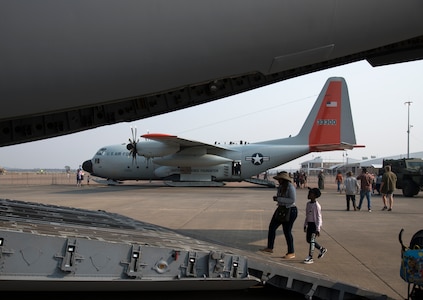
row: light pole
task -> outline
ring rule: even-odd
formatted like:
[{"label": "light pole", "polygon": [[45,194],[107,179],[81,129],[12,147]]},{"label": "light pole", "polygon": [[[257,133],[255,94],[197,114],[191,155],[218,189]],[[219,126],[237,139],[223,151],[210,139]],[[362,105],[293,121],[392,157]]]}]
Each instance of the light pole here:
[{"label": "light pole", "polygon": [[409,158],[409,143],[410,127],[410,105],[414,102],[410,101],[407,101],[403,104],[408,105],[408,115],[407,136],[407,158]]}]

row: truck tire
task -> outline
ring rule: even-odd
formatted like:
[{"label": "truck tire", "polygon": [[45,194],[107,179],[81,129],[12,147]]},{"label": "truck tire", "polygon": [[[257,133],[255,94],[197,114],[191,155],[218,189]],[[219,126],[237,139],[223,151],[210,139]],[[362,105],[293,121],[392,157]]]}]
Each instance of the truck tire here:
[{"label": "truck tire", "polygon": [[[403,185],[402,190],[404,196],[407,197],[413,197],[414,195],[418,194],[419,190],[419,187],[412,181],[408,179],[403,181]],[[416,192],[417,189],[417,193]]]}]

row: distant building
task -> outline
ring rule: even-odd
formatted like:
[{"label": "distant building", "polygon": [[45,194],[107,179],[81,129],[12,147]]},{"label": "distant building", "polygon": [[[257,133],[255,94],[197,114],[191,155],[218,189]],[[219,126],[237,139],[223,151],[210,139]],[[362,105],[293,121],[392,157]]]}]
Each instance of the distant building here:
[{"label": "distant building", "polygon": [[[383,159],[395,159],[404,158],[408,156],[405,154],[401,154],[399,155],[389,156],[377,158],[373,156],[369,159],[366,157],[362,157],[366,159],[359,160],[347,157],[346,161],[342,162],[328,161],[324,161],[321,157],[317,157],[312,160],[309,160],[301,163],[301,170],[305,171],[309,175],[317,175],[319,171],[323,169],[325,173],[333,175],[339,170],[343,173],[350,171],[357,175],[359,174],[362,167],[366,167],[369,173],[377,174],[380,168],[382,168],[383,163]],[[423,158],[423,151],[419,152],[410,153],[409,156],[411,158]]]},{"label": "distant building", "polygon": [[342,162],[337,162],[333,161],[329,162],[330,161],[324,161],[320,156],[310,160],[306,161],[302,163],[301,164],[301,170],[303,170],[306,174],[311,175],[316,175],[316,177],[320,170],[324,170],[326,174],[327,172],[332,173],[335,167],[342,165]]},{"label": "distant building", "polygon": [[[369,159],[359,161],[351,162],[345,165],[345,167],[349,172],[350,170],[354,173],[356,173],[363,167],[366,167],[369,173],[379,174],[378,173],[380,168],[381,169],[382,168],[384,159],[396,159],[405,158],[408,156],[405,154],[398,154],[400,155],[389,156],[378,158],[376,158],[373,156]],[[422,158],[423,160],[423,152],[415,152],[409,154],[410,159],[411,158]]]}]

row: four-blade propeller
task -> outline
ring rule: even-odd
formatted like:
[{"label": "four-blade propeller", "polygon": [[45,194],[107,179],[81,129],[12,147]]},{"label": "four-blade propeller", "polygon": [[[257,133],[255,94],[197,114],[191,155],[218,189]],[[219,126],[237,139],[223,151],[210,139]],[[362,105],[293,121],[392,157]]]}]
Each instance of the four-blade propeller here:
[{"label": "four-blade propeller", "polygon": [[129,149],[130,154],[132,157],[132,163],[136,163],[137,149],[137,144],[139,141],[139,139],[137,139],[137,128],[131,126],[132,138],[133,139],[129,138],[129,145],[128,143],[126,147],[128,151]]}]

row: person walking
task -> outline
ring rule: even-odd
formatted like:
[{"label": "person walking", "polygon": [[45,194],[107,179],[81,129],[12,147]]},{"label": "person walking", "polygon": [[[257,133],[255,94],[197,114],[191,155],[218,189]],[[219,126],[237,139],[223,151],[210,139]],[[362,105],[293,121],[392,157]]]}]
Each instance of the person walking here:
[{"label": "person walking", "polygon": [[321,169],[318,174],[318,188],[321,190],[325,189],[324,188],[324,181],[325,177],[323,172]]},{"label": "person walking", "polygon": [[77,169],[76,176],[76,182],[78,187],[82,186],[83,174],[83,172],[81,166]]},{"label": "person walking", "polygon": [[358,210],[357,209],[356,204],[356,194],[358,194],[360,190],[360,186],[356,178],[351,175],[354,174],[351,171],[347,172],[347,176],[344,182],[345,191],[346,195],[346,210],[349,211],[350,209],[350,203],[351,201],[354,211]]},{"label": "person walking", "polygon": [[373,191],[373,193],[374,195],[376,190],[379,196],[381,194],[380,190],[381,180],[382,182],[382,177],[383,173],[381,171],[383,170],[379,170],[378,176],[376,177],[375,188]]},{"label": "person walking", "polygon": [[341,192],[341,186],[343,182],[343,177],[341,171],[338,171],[335,179],[337,186],[337,191],[340,192]]},{"label": "person walking", "polygon": [[309,244],[309,251],[308,255],[304,261],[305,264],[311,264],[314,262],[313,260],[314,248],[319,250],[318,260],[323,257],[328,250],[322,246],[317,242],[316,238],[320,236],[320,232],[322,225],[322,220],[321,205],[317,200],[321,195],[321,191],[317,188],[309,188],[308,197],[309,200],[306,205],[306,214],[304,224],[304,232],[306,232],[306,240]]},{"label": "person walking", "polygon": [[362,204],[364,197],[366,197],[368,206],[368,212],[372,212],[371,207],[371,200],[372,186],[374,179],[374,178],[371,174],[367,172],[367,168],[366,167],[362,167],[362,172],[357,178],[360,182],[360,200],[357,209],[360,210],[362,206]]},{"label": "person walking", "polygon": [[[393,191],[394,193],[396,187],[397,177],[395,173],[391,171],[391,166],[387,164],[384,168],[385,171],[382,177],[380,188],[380,191],[382,195],[382,198],[384,206],[382,210],[385,210],[392,211],[393,203]],[[387,203],[387,199],[388,198],[389,204],[389,208],[388,210]]]},{"label": "person walking", "polygon": [[[274,246],[277,228],[282,224],[283,231],[287,245],[288,251],[283,257],[285,259],[290,259],[295,258],[294,240],[292,232],[293,225],[298,215],[298,211],[296,205],[296,189],[292,182],[291,178],[287,172],[283,171],[274,176],[273,178],[278,181],[279,185],[277,189],[277,195],[273,197],[273,200],[277,202],[277,208],[274,213],[269,224],[268,232],[267,247],[259,250],[268,253],[273,253]],[[281,208],[288,211],[288,218],[282,221],[279,217],[279,212]]]}]

